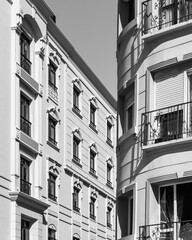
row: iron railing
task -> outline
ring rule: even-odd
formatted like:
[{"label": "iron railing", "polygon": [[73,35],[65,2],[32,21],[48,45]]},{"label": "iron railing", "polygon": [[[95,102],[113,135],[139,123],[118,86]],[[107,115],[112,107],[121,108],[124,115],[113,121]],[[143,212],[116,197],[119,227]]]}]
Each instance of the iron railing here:
[{"label": "iron railing", "polygon": [[20,179],[20,191],[29,195],[31,195],[31,183],[27,182],[26,180]]},{"label": "iron railing", "polygon": [[31,122],[30,122],[26,119],[24,117],[20,116],[20,130],[29,136],[31,136]]},{"label": "iron railing", "polygon": [[31,63],[29,59],[23,54],[21,52],[21,61],[20,59],[21,63],[21,66],[27,73],[31,75]]},{"label": "iron railing", "polygon": [[157,240],[162,239],[171,240],[188,239],[192,239],[192,220],[185,220],[187,221],[169,222],[165,223],[148,225],[142,226],[139,227],[139,240],[145,240],[149,239],[150,240],[152,239]]},{"label": "iron railing", "polygon": [[78,109],[78,105],[77,107],[74,103],[73,106],[74,113],[75,112],[79,115],[80,115],[80,111],[81,112],[79,108]]},{"label": "iron railing", "polygon": [[57,146],[57,141],[51,137],[49,135],[49,142],[56,146]]},{"label": "iron railing", "polygon": [[95,175],[96,175],[96,170],[94,168],[90,167],[90,172]]},{"label": "iron railing", "polygon": [[192,19],[192,1],[188,0],[184,1],[178,0],[168,0],[170,1],[162,0],[149,0],[142,2],[142,34],[146,34],[153,31],[154,30],[158,30],[176,24],[187,21],[191,19]]},{"label": "iron railing", "polygon": [[192,102],[189,102],[177,105],[176,105],[169,107],[160,109],[142,114],[142,121],[141,126],[142,138],[141,140],[143,145],[147,145],[156,144],[161,142],[170,141],[175,139],[186,138],[192,136]]},{"label": "iron railing", "polygon": [[57,201],[57,197],[54,195],[50,193],[48,193],[49,200],[50,199],[54,201]]}]

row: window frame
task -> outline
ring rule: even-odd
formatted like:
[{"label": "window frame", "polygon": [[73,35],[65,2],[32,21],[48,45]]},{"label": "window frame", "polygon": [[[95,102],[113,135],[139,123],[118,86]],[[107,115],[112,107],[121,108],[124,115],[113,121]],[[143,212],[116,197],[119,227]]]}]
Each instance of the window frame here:
[{"label": "window frame", "polygon": [[57,122],[59,122],[55,119],[49,114],[48,119],[48,141],[52,144],[57,147],[58,143],[56,140],[57,140]]},{"label": "window frame", "polygon": [[95,176],[96,174],[96,157],[97,153],[91,149],[90,150],[90,173],[94,174]]},{"label": "window frame", "polygon": [[56,191],[57,193],[56,189],[56,186],[57,176],[50,172],[49,172],[48,187],[48,198],[56,202],[57,200]]},{"label": "window frame", "polygon": [[30,76],[31,74],[31,66],[32,64],[30,60],[30,49],[31,39],[29,39],[25,33],[22,33],[20,37],[20,64],[21,68],[25,70]]},{"label": "window frame", "polygon": [[107,183],[110,187],[112,184],[112,175],[111,177],[112,173],[112,168],[111,164],[107,162]]},{"label": "window frame", "polygon": [[80,204],[79,199],[80,189],[79,189],[76,187],[74,187],[73,190],[73,210],[77,212],[80,212]]},{"label": "window frame", "polygon": [[57,70],[57,66],[50,60],[49,62],[48,69],[48,78],[49,86],[55,90],[53,91],[57,91],[57,85],[56,76],[57,78],[56,74]]},{"label": "window frame", "polygon": [[96,199],[91,196],[90,199],[90,217],[92,220],[96,220],[95,209],[95,205]]},{"label": "window frame", "polygon": [[107,227],[112,228],[112,215],[111,217],[112,208],[108,207],[107,208],[107,215],[106,213],[107,217]]},{"label": "window frame", "polygon": [[29,240],[30,238],[30,226],[31,224],[29,223],[31,222],[25,219],[21,218],[21,240]]},{"label": "window frame", "polygon": [[20,191],[29,195],[31,195],[31,191],[30,174],[30,166],[31,162],[22,156],[20,158]]},{"label": "window frame", "polygon": [[75,135],[73,135],[73,159],[78,162],[80,162],[80,150],[79,147],[80,149],[80,144],[81,140]]},{"label": "window frame", "polygon": [[51,228],[48,228],[48,240],[56,240],[56,230]]},{"label": "window frame", "polygon": [[80,115],[81,112],[80,107],[80,97],[81,91],[74,83],[73,88],[73,108],[76,113]]},{"label": "window frame", "polygon": [[107,122],[107,141],[111,146],[112,144],[112,129],[113,125],[108,119]]},{"label": "window frame", "polygon": [[95,105],[92,103],[90,103],[90,126],[94,129],[96,129],[96,109],[97,109]]},{"label": "window frame", "polygon": [[30,122],[31,112],[30,113],[31,107],[30,108],[32,101],[29,97],[27,97],[22,91],[20,94],[20,130],[26,134],[27,135],[31,137],[31,127],[32,123]]}]

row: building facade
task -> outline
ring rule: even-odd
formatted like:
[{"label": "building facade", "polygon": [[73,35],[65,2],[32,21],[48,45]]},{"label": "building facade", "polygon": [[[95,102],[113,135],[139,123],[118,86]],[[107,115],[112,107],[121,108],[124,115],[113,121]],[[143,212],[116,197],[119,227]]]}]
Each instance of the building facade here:
[{"label": "building facade", "polygon": [[192,1],[186,0],[179,1],[175,0],[118,0],[118,26],[117,49],[118,75],[118,132],[117,155],[118,162],[117,167],[117,239],[187,239],[191,239],[192,220],[192,213],[190,205],[192,201],[191,189],[192,185],[192,108],[192,8]]},{"label": "building facade", "polygon": [[2,140],[0,146],[0,193],[1,239],[43,240],[70,239],[76,240],[83,239],[93,240],[100,239],[115,240],[116,184],[116,101],[91,70],[57,26],[54,14],[44,1],[34,0],[2,0],[0,11],[0,27],[2,36],[0,40],[1,64],[1,80],[2,86],[0,91],[1,127]]}]

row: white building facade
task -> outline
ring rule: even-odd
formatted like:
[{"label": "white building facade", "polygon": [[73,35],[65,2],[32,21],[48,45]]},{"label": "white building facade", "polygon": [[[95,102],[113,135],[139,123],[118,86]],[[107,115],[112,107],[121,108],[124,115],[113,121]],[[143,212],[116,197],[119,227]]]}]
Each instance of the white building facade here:
[{"label": "white building facade", "polygon": [[184,0],[147,0],[143,1],[125,0],[118,0],[118,26],[117,49],[118,75],[118,130],[117,157],[118,161],[117,172],[117,239],[178,239],[191,239],[192,213],[190,205],[192,201],[191,189],[192,185],[192,150],[191,146],[192,126],[192,39],[192,1]]},{"label": "white building facade", "polygon": [[3,0],[0,10],[1,16],[0,27],[2,35],[0,39],[1,65],[1,80],[2,86],[1,90],[0,107],[2,115],[1,129],[2,137],[0,153],[1,158],[0,183],[0,193],[1,239],[43,240],[70,239],[76,240],[83,239],[107,239],[111,240],[115,239],[116,186],[116,101],[83,60],[56,25],[54,14],[44,1],[34,0]]}]

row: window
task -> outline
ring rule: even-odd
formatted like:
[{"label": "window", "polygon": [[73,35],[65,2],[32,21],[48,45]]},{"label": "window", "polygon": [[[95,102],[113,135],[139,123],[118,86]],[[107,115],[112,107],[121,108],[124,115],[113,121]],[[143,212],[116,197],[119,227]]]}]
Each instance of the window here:
[{"label": "window", "polygon": [[111,178],[111,173],[112,167],[108,162],[107,164],[107,184],[111,186],[112,185]]},{"label": "window", "polygon": [[48,67],[49,71],[49,86],[52,88],[56,91],[57,91],[56,82],[56,69],[57,69],[55,65],[51,62],[49,64],[49,69]]},{"label": "window", "polygon": [[80,91],[74,84],[73,91],[73,108],[76,113],[80,114],[79,99]]},{"label": "window", "polygon": [[30,225],[30,222],[26,220],[22,219],[21,220],[21,240],[29,240]]},{"label": "window", "polygon": [[91,197],[90,200],[90,218],[94,220],[96,219],[95,212],[95,198]]},{"label": "window", "polygon": [[111,228],[112,227],[111,218],[111,213],[112,209],[108,207],[107,208],[107,227]]},{"label": "window", "polygon": [[80,162],[79,155],[79,147],[80,141],[74,134],[73,139],[73,159],[77,161],[78,162]]},{"label": "window", "polygon": [[120,0],[119,3],[119,12],[120,16],[121,28],[124,29],[128,23],[132,21],[135,17],[135,0]]},{"label": "window", "polygon": [[129,86],[128,91],[125,97],[125,115],[124,132],[125,132],[129,131],[132,127],[133,129],[134,121],[134,83],[133,83]]},{"label": "window", "polygon": [[161,223],[164,223],[171,222],[173,226],[173,222],[182,222],[182,225],[184,225],[191,221],[192,217],[192,211],[190,207],[192,199],[192,195],[190,194],[190,190],[192,187],[192,182],[187,182],[189,183],[183,183],[160,187],[160,209]]},{"label": "window", "polygon": [[30,105],[31,101],[26,97],[22,94],[20,96],[20,127],[21,131],[30,136],[31,136],[31,122],[29,121],[30,119]]},{"label": "window", "polygon": [[20,169],[20,191],[26,193],[26,194],[31,195],[31,183],[29,181],[29,174],[30,162],[22,157],[21,156]]},{"label": "window", "polygon": [[49,116],[49,134],[48,132],[49,136],[49,143],[50,141],[53,145],[57,146],[56,137],[56,128],[57,122],[53,117]]},{"label": "window", "polygon": [[49,173],[48,188],[48,196],[51,200],[55,201],[57,200],[56,193],[56,176],[50,173]]},{"label": "window", "polygon": [[90,126],[95,129],[96,127],[96,120],[95,117],[96,119],[95,113],[96,115],[96,108],[91,102],[90,107]]},{"label": "window", "polygon": [[90,172],[94,174],[96,174],[95,165],[95,161],[96,153],[94,151],[90,150]]},{"label": "window", "polygon": [[56,231],[53,229],[49,228],[48,231],[48,240],[56,240]]},{"label": "window", "polygon": [[133,195],[133,190],[130,190],[117,199],[118,209],[118,214],[119,226],[121,229],[121,238],[125,237],[129,235],[133,235],[134,233],[134,227],[133,229],[134,223],[134,214]]},{"label": "window", "polygon": [[30,40],[23,34],[21,34],[20,43],[20,45],[21,49],[20,47],[21,52],[20,57],[20,62],[21,66],[27,73],[31,74],[31,70],[30,53]]},{"label": "window", "polygon": [[128,206],[128,235],[132,235],[133,233],[133,196],[131,196],[129,197]]},{"label": "window", "polygon": [[112,125],[108,120],[107,122],[107,142],[110,144],[112,144]]},{"label": "window", "polygon": [[74,187],[73,198],[73,210],[74,210],[78,212],[80,212],[79,203],[79,192],[80,190],[78,188]]}]

